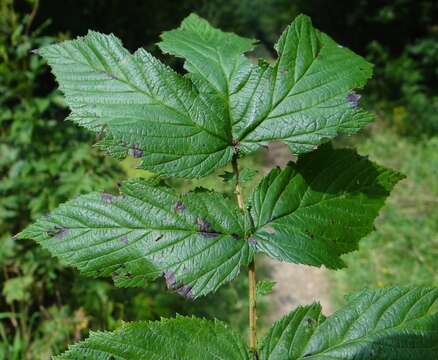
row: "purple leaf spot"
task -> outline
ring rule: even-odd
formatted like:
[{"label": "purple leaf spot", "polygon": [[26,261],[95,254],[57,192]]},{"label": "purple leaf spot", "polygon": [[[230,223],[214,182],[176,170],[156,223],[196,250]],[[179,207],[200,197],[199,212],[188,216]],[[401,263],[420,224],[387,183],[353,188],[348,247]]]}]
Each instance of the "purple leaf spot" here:
[{"label": "purple leaf spot", "polygon": [[199,217],[198,217],[196,221],[198,228],[199,231],[202,232],[209,232],[211,229],[211,224],[207,221],[206,220]]},{"label": "purple leaf spot", "polygon": [[218,236],[221,235],[212,229],[212,225],[207,221],[206,220],[199,217],[198,216],[197,221],[198,230],[203,237],[209,238],[213,238]]},{"label": "purple leaf spot", "polygon": [[127,236],[123,236],[121,239],[121,242],[125,244],[128,244],[128,237]]},{"label": "purple leaf spot", "polygon": [[144,153],[142,149],[140,148],[138,144],[134,144],[130,149],[130,151],[131,155],[135,158],[140,158],[142,157]]},{"label": "purple leaf spot", "polygon": [[350,105],[354,108],[357,109],[359,106],[359,101],[361,97],[361,95],[356,93],[357,92],[351,91],[350,91],[347,96],[347,100]]},{"label": "purple leaf spot", "polygon": [[184,285],[175,290],[177,293],[184,297],[188,299],[193,299],[192,287],[188,285]]},{"label": "purple leaf spot", "polygon": [[68,235],[69,231],[70,230],[64,227],[62,227],[62,229],[61,227],[55,237],[58,239],[62,239],[66,237]]},{"label": "purple leaf spot", "polygon": [[253,236],[248,239],[248,240],[251,245],[256,246],[257,246],[257,241],[256,237]]},{"label": "purple leaf spot", "polygon": [[220,236],[220,234],[216,232],[200,232],[200,235],[206,238],[214,238]]},{"label": "purple leaf spot", "polygon": [[175,273],[170,270],[166,270],[165,272],[164,270],[164,276],[166,283],[166,285],[168,289],[172,289],[175,285],[176,283],[176,279],[174,274]]},{"label": "purple leaf spot", "polygon": [[177,201],[177,203],[175,205],[175,210],[179,212],[183,211],[187,208],[186,207],[181,201]]},{"label": "purple leaf spot", "polygon": [[102,194],[101,192],[101,200],[104,202],[111,204],[113,200],[113,195],[103,192]]}]

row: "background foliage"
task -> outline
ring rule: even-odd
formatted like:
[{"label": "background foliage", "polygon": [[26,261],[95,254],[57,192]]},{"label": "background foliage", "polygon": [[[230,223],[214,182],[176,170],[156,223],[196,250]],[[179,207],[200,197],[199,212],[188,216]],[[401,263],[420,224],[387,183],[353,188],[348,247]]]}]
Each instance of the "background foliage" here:
[{"label": "background foliage", "polygon": [[[273,42],[294,16],[301,12],[311,15],[314,25],[375,63],[375,75],[364,95],[368,107],[378,114],[377,123],[360,136],[345,140],[359,145],[360,151],[377,161],[405,172],[408,176],[386,208],[377,231],[366,240],[361,252],[346,257],[350,267],[333,275],[333,294],[337,301],[343,301],[338,295],[364,285],[379,286],[394,284],[437,284],[433,261],[438,252],[438,214],[436,204],[438,200],[438,161],[437,157],[438,105],[437,83],[438,77],[438,4],[432,0],[361,1],[285,0],[140,1],[102,0],[27,0],[1,0],[0,5],[0,255],[2,296],[0,300],[0,358],[17,359],[46,359],[50,354],[62,351],[67,343],[85,336],[89,328],[111,329],[117,327],[120,320],[150,319],[182,313],[215,316],[243,329],[246,316],[241,294],[245,292],[245,283],[238,281],[220,291],[218,295],[193,304],[165,291],[162,283],[143,290],[119,290],[105,281],[83,278],[70,268],[65,268],[32,242],[14,241],[12,235],[39,216],[79,193],[115,188],[117,181],[140,173],[131,171],[104,156],[91,146],[95,141],[90,134],[63,120],[67,111],[44,62],[30,53],[31,49],[62,39],[84,34],[89,28],[107,33],[114,32],[130,50],[143,46],[176,68],[181,69],[181,61],[162,56],[154,45],[163,30],[174,28],[193,10],[223,29],[259,39],[262,46],[258,51],[273,55]],[[231,188],[229,183],[217,183],[208,177],[202,184],[211,187]],[[184,189],[201,184],[193,181],[176,183]],[[261,165],[256,157],[247,161],[253,167]]]}]

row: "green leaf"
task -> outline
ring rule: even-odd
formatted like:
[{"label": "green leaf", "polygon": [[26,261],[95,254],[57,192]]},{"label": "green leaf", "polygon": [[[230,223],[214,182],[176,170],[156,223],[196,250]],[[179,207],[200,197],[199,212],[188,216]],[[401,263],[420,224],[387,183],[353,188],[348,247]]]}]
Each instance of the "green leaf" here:
[{"label": "green leaf", "polygon": [[244,169],[241,169],[239,179],[241,183],[245,183],[251,181],[258,173],[258,171],[253,169],[246,168],[242,168]]},{"label": "green leaf", "polygon": [[373,222],[393,186],[405,176],[377,165],[367,159],[358,155],[352,150],[336,150],[328,146],[323,146],[318,151],[299,157],[297,164],[291,163],[284,169],[273,169],[260,183],[250,196],[251,213],[257,230],[249,242],[256,244],[257,249],[279,260],[316,266],[324,265],[330,268],[339,268],[345,266],[340,255],[357,249],[359,240],[373,230]]},{"label": "green leaf", "polygon": [[438,352],[438,314],[428,315],[429,310],[438,297],[438,289],[434,288],[393,288],[370,290],[366,290],[349,297],[347,305],[326,319],[321,314],[320,304],[300,307],[273,325],[267,336],[263,339],[260,351],[260,360],[294,360],[298,359],[315,360],[359,359],[364,360],[435,360]]},{"label": "green leaf", "polygon": [[65,95],[67,103],[72,111],[69,118],[77,123],[96,131],[104,131],[117,145],[135,152],[136,157],[142,158],[142,167],[158,173],[186,177],[203,176],[230,161],[233,151],[227,136],[228,121],[214,103],[201,96],[190,80],[179,75],[165,66],[143,49],[139,49],[132,55],[114,35],[105,35],[90,31],[86,36],[41,48],[38,52],[48,61]]},{"label": "green leaf", "polygon": [[276,282],[268,280],[260,280],[262,281],[258,281],[256,285],[256,296],[261,297],[269,294],[272,293],[273,289],[276,284]]},{"label": "green leaf", "polygon": [[66,263],[75,266],[86,275],[95,277],[102,276],[112,276],[117,286],[144,286],[148,280],[164,275],[168,287],[189,298],[195,298],[213,291],[236,277],[242,265],[247,265],[253,257],[253,250],[243,238],[245,234],[245,219],[242,213],[233,202],[219,194],[211,192],[197,192],[179,196],[173,190],[150,181],[133,180],[124,184],[121,189],[122,193],[117,196],[104,193],[93,193],[79,197],[62,205],[45,218],[41,218],[17,236],[24,238],[32,238]]},{"label": "green leaf", "polygon": [[182,23],[181,28],[162,34],[162,42],[158,44],[163,51],[186,59],[185,67],[194,78],[208,83],[224,97],[223,106],[228,107],[234,142],[239,142],[242,149],[250,151],[271,140],[284,140],[296,154],[309,151],[326,139],[332,138],[339,133],[353,133],[372,120],[372,115],[357,109],[358,98],[351,90],[363,87],[372,72],[371,65],[359,56],[337,44],[326,35],[313,28],[310,18],[299,15],[283,33],[276,46],[279,57],[273,67],[263,62],[255,66],[241,54],[252,49],[253,41],[219,31],[195,15],[191,15]]},{"label": "green leaf", "polygon": [[3,286],[2,293],[7,303],[11,304],[15,301],[21,302],[22,301],[26,301],[30,299],[31,293],[31,287],[34,281],[32,276],[27,275],[25,276],[21,276],[10,279],[4,281]]},{"label": "green leaf", "polygon": [[178,29],[164,33],[159,47],[164,51],[186,59],[185,66],[190,76],[181,76],[165,66],[143,49],[139,49],[133,54],[129,53],[115,36],[89,32],[87,36],[41,48],[38,52],[49,62],[72,111],[70,119],[95,131],[104,132],[107,137],[99,146],[118,158],[129,154],[142,159],[141,167],[160,174],[191,178],[207,175],[230,161],[235,152],[248,153],[271,140],[284,140],[295,154],[311,151],[317,145],[342,133],[352,134],[371,121],[371,116],[358,108],[358,97],[351,90],[362,87],[371,75],[371,66],[361,57],[338,45],[327,36],[314,29],[308,17],[300,16],[285,30],[277,45],[278,59],[273,66],[262,61],[256,66],[243,54],[253,48],[254,41],[215,29],[197,15],[190,15]]},{"label": "green leaf", "polygon": [[263,62],[248,71],[247,80],[233,96],[232,117],[235,121],[235,133],[242,148],[251,151],[261,144],[265,144],[272,140],[282,140],[287,144],[293,153],[300,154],[313,150],[317,145],[340,134],[351,134],[356,132],[363,126],[372,121],[372,115],[358,108],[358,96],[352,90],[363,87],[372,74],[372,66],[361,57],[334,42],[330,37],[313,28],[310,18],[301,15],[296,18],[284,32],[276,45],[278,58],[273,67]]},{"label": "green leaf", "polygon": [[164,319],[158,322],[140,322],[128,324],[113,332],[95,332],[86,340],[71,346],[69,350],[58,358],[66,360],[83,360],[90,359],[108,360],[112,359],[141,360],[145,359],[156,360],[162,359],[175,360],[248,360],[249,356],[244,343],[241,338],[230,329],[223,322],[178,316],[174,319]]},{"label": "green leaf", "polygon": [[214,28],[205,20],[195,14],[191,14],[184,20],[179,28],[174,30],[165,32],[161,35],[162,41],[158,44],[162,51],[186,59],[185,68],[191,73],[193,78],[198,81],[202,81],[208,84],[212,91],[220,94],[225,97],[225,106],[228,100],[227,99],[236,89],[240,85],[242,77],[241,73],[245,71],[250,65],[250,61],[242,55],[253,48],[255,40],[241,37],[232,33],[225,33],[218,29]]}]

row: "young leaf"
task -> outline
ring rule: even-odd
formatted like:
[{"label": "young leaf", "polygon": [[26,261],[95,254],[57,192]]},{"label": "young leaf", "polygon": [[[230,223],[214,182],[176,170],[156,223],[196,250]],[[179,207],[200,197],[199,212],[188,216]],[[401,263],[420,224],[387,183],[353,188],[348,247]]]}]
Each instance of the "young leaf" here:
[{"label": "young leaf", "polygon": [[245,168],[243,168],[240,173],[239,179],[241,183],[245,183],[251,181],[258,173],[258,171],[253,169]]},{"label": "young leaf", "polygon": [[249,263],[253,256],[253,251],[248,242],[243,240],[245,229],[243,214],[234,203],[219,194],[205,191],[178,196],[172,189],[146,181],[134,180],[126,183],[121,187],[122,194],[117,196],[104,193],[93,193],[79,197],[62,205],[45,218],[41,218],[17,236],[34,239],[53,254],[69,264],[76,266],[85,274],[91,276],[112,276],[117,286],[144,286],[147,280],[156,278],[163,275],[169,288],[173,289],[185,297],[194,298],[214,291],[223,284],[235,278],[239,272],[240,267]]},{"label": "young leaf", "polygon": [[365,290],[350,297],[347,305],[326,319],[321,314],[320,304],[300,307],[276,323],[262,342],[260,353],[261,360],[294,360],[298,359],[313,360],[349,359],[375,360],[379,359],[392,360],[435,360],[438,353],[438,314],[428,315],[429,310],[438,297],[438,289],[434,288],[393,288],[370,290]]},{"label": "young leaf", "polygon": [[191,360],[250,360],[243,340],[222,322],[178,316],[174,319],[164,319],[158,322],[140,322],[128,324],[113,332],[93,332],[89,338],[70,347],[68,351],[56,359],[62,360],[92,360],[96,359],[105,360],[115,359],[138,360],[148,359]]},{"label": "young leaf", "polygon": [[314,29],[308,17],[300,16],[285,30],[276,47],[279,57],[273,66],[261,61],[257,66],[242,54],[252,49],[254,41],[215,29],[195,15],[190,15],[179,28],[163,34],[160,46],[164,51],[186,59],[185,67],[191,73],[188,77],[177,74],[142,49],[130,54],[116,37],[92,32],[84,37],[43,48],[38,51],[49,62],[72,111],[70,119],[95,131],[103,131],[107,137],[100,146],[119,158],[128,154],[141,158],[143,168],[160,174],[187,177],[204,176],[229,162],[235,152],[247,153],[272,140],[284,140],[295,154],[313,150],[315,146],[342,133],[352,134],[371,121],[371,116],[358,108],[358,96],[353,93],[353,89],[362,87],[371,75],[371,66],[363,58],[340,46],[327,36]]},{"label": "young leaf", "polygon": [[260,280],[262,281],[258,281],[256,287],[256,296],[260,297],[272,293],[273,289],[276,284],[276,282],[268,280]]},{"label": "young leaf", "polygon": [[250,196],[251,212],[256,229],[252,242],[257,244],[258,249],[279,260],[318,266],[323,264],[329,268],[339,268],[345,265],[339,256],[357,249],[359,240],[373,230],[373,222],[392,188],[403,176],[398,173],[379,166],[349,150],[336,150],[327,145],[318,150],[300,157],[296,164],[291,163],[283,170],[275,169],[262,180]]}]

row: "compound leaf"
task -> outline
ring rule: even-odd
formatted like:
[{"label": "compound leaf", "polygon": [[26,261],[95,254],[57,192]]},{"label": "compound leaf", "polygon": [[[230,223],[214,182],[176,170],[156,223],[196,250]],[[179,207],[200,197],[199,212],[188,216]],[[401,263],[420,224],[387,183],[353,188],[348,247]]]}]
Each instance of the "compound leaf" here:
[{"label": "compound leaf", "polygon": [[300,307],[276,323],[262,342],[260,352],[262,360],[335,360],[339,359],[350,360],[415,360],[419,359],[434,360],[438,352],[438,314],[428,315],[429,310],[438,297],[438,288],[403,288],[396,287],[376,290],[366,290],[349,297],[347,305],[326,319],[321,314],[321,308],[319,304]]},{"label": "compound leaf", "polygon": [[90,276],[112,276],[117,286],[144,286],[146,281],[164,275],[167,285],[185,297],[194,298],[216,290],[220,286],[236,277],[242,265],[248,265],[254,253],[247,241],[243,240],[245,233],[245,218],[234,203],[221,195],[213,192],[197,192],[179,196],[172,190],[149,181],[132,180],[124,184],[121,189],[122,193],[117,196],[104,193],[93,193],[79,197],[62,205],[45,218],[41,218],[17,236],[24,238],[32,238],[65,262],[75,266],[83,273]]},{"label": "compound leaf", "polygon": [[248,360],[249,356],[244,343],[241,338],[230,329],[223,322],[178,316],[173,319],[164,319],[158,322],[138,322],[125,325],[113,332],[95,332],[87,339],[70,347],[71,348],[57,359],[70,360],[97,360],[123,359],[130,360],[141,360],[145,359],[156,360],[162,359],[175,360]]},{"label": "compound leaf", "polygon": [[203,176],[228,163],[236,152],[248,153],[271,140],[284,140],[295,154],[313,150],[315,146],[342,133],[352,134],[371,121],[371,116],[358,108],[358,96],[352,90],[362,87],[371,75],[371,66],[363,58],[340,46],[327,36],[314,29],[308,17],[300,16],[285,30],[276,47],[279,57],[273,66],[262,61],[256,66],[243,54],[253,48],[254,41],[215,29],[197,15],[190,15],[178,29],[164,33],[159,45],[163,51],[186,59],[185,66],[190,75],[182,76],[165,66],[143,49],[131,54],[114,35],[105,35],[90,31],[85,37],[41,48],[38,52],[49,62],[72,111],[70,119],[95,131],[101,132],[106,136],[99,146],[119,159],[129,154],[141,159],[141,167],[159,174],[189,178]]},{"label": "compound leaf", "polygon": [[359,156],[352,150],[336,150],[326,144],[318,150],[300,157],[296,164],[290,163],[284,170],[274,169],[264,178],[250,196],[251,212],[256,230],[250,241],[260,250],[279,260],[318,266],[323,264],[329,268],[339,268],[345,266],[339,255],[356,250],[359,240],[373,230],[373,222],[392,188],[403,176],[398,173],[375,164],[364,157]]}]

